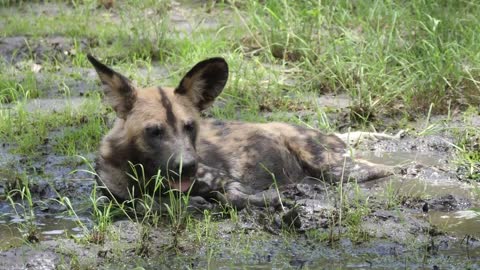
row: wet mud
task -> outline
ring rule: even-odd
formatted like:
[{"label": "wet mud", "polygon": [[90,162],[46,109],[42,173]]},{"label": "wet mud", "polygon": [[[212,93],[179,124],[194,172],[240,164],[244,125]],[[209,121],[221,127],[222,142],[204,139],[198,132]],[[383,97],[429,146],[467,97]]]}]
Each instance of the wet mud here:
[{"label": "wet mud", "polygon": [[35,59],[35,62],[40,63],[44,61],[57,61],[64,62],[77,52],[75,50],[85,50],[90,46],[88,39],[73,40],[75,39],[60,36],[35,39],[25,36],[16,36],[14,37],[5,37],[0,40],[0,53],[7,62],[14,63],[19,63],[19,62],[31,59]]},{"label": "wet mud", "polygon": [[[75,166],[55,166],[55,157],[40,167],[46,166],[52,173],[54,181],[40,180],[31,186],[31,191],[34,195],[39,223],[41,242],[34,244],[24,245],[16,227],[22,220],[12,212],[7,203],[2,204],[3,214],[1,223],[6,229],[2,233],[10,236],[0,255],[5,258],[3,269],[41,269],[52,269],[81,262],[83,266],[94,265],[98,267],[127,269],[137,264],[156,266],[166,264],[182,267],[187,263],[193,268],[245,266],[254,264],[282,268],[321,267],[325,262],[343,268],[370,268],[374,269],[415,267],[420,268],[447,267],[454,265],[477,268],[480,257],[480,217],[475,199],[477,195],[470,184],[460,179],[451,161],[454,153],[444,137],[430,136],[419,138],[409,136],[396,141],[380,141],[363,145],[357,151],[362,158],[387,165],[405,163],[403,173],[385,179],[359,184],[346,181],[342,187],[343,203],[339,198],[339,186],[332,186],[320,183],[316,185],[297,184],[284,187],[281,192],[283,199],[283,209],[248,208],[238,212],[235,222],[216,205],[211,207],[216,235],[207,244],[199,242],[192,246],[195,236],[185,231],[174,234],[166,216],[157,228],[151,229],[146,240],[141,237],[142,228],[139,224],[125,220],[115,222],[108,240],[101,245],[76,241],[64,236],[80,235],[83,231],[66,213],[65,208],[54,201],[60,195],[76,199],[76,206],[79,210],[83,204],[85,211],[78,214],[88,226],[93,226],[89,213],[88,196],[94,184],[90,175],[72,177],[69,173]],[[147,241],[147,255],[138,257],[138,250]],[[239,241],[241,248],[249,248],[247,253],[231,246],[232,241]],[[140,258],[140,262],[132,263],[130,258]],[[197,220],[204,220],[203,214],[199,214]]]}]

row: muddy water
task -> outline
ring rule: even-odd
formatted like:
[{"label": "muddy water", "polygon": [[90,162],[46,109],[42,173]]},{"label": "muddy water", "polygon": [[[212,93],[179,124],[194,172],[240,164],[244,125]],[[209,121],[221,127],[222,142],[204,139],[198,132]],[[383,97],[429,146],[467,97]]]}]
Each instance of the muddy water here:
[{"label": "muddy water", "polygon": [[[398,196],[418,198],[425,198],[427,203],[440,204],[438,205],[433,205],[434,209],[424,214],[428,219],[431,224],[446,232],[457,237],[473,236],[480,239],[480,209],[477,204],[472,203],[479,196],[478,191],[472,183],[460,182],[445,169],[446,164],[448,168],[448,154],[446,158],[445,153],[431,152],[385,152],[381,153],[369,152],[363,152],[358,155],[372,162],[388,165],[409,164],[416,164],[411,167],[417,167],[418,172],[413,173],[410,177],[401,177],[395,176],[382,183],[378,183],[372,182],[365,185],[378,193],[384,193],[387,186],[395,191]],[[444,198],[444,201],[437,201],[433,198]],[[427,167],[427,169],[420,169]]]},{"label": "muddy water", "polygon": [[471,209],[448,212],[434,211],[430,212],[428,216],[431,222],[436,225],[443,230],[459,237],[467,236],[468,235],[476,237],[480,237],[480,209],[476,208],[471,208]]},{"label": "muddy water", "polygon": [[[390,166],[411,164],[411,170],[406,177],[392,177],[389,182],[400,195],[409,196],[422,196],[427,197],[447,195],[452,195],[464,197],[470,199],[474,199],[474,187],[468,183],[458,181],[447,169],[443,168],[446,164],[445,153],[431,152],[423,152],[419,153],[413,152],[385,152],[381,153],[369,152],[362,152],[357,156],[378,164],[390,165]],[[376,183],[372,182],[365,185],[370,186]]]},{"label": "muddy water", "polygon": [[30,219],[30,214],[24,213],[28,206],[21,204],[19,200],[14,200],[14,206],[10,200],[0,201],[0,239],[3,239],[0,243],[0,250],[5,250],[13,247],[17,247],[25,244],[25,240],[23,236],[29,228],[35,228],[37,237],[39,241],[44,241],[61,238],[70,237],[81,237],[86,229],[91,225],[90,219],[84,214],[77,218],[69,216],[58,208],[54,212],[46,206],[38,207],[43,204],[39,201],[34,201],[34,217]]},{"label": "muddy water", "polygon": [[[79,227],[77,222],[71,218],[64,216],[48,216],[39,214],[35,218],[34,223],[38,233],[37,235],[40,241],[44,241],[58,239],[72,236],[75,237],[82,237],[84,230],[80,227]],[[0,244],[0,250],[4,250],[20,246],[26,243],[22,235],[26,233],[25,225],[27,221],[23,217],[13,215],[11,216],[2,216],[0,219],[0,234],[2,241]]]}]

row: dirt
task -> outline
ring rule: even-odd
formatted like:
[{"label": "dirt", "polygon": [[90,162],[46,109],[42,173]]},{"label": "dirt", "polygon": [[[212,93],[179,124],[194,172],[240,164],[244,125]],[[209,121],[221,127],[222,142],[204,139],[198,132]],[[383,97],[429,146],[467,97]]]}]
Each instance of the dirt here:
[{"label": "dirt", "polygon": [[[260,265],[283,268],[318,267],[326,263],[340,267],[381,269],[385,267],[403,268],[407,265],[411,267],[448,267],[453,265],[478,268],[480,256],[480,216],[474,210],[476,206],[471,186],[458,180],[454,165],[449,162],[454,152],[446,141],[449,137],[429,136],[419,138],[409,136],[397,141],[381,141],[365,145],[359,153],[375,162],[382,160],[384,164],[410,162],[403,174],[373,182],[357,185],[348,182],[343,186],[347,205],[343,209],[343,224],[340,218],[338,188],[321,184],[315,185],[298,184],[285,187],[282,193],[284,200],[284,209],[247,208],[238,213],[238,220],[234,222],[220,211],[213,210],[215,235],[208,243],[196,242],[194,234],[181,231],[176,237],[166,220],[148,234],[147,254],[143,257],[137,255],[142,244],[141,226],[130,221],[122,220],[115,222],[107,241],[102,245],[68,239],[62,236],[78,234],[80,229],[73,223],[67,227],[63,221],[56,227],[51,220],[68,220],[64,207],[51,200],[59,197],[57,193],[74,199],[76,207],[87,205],[93,182],[90,175],[78,175],[74,177],[68,173],[76,166],[62,164],[62,159],[50,156],[42,164],[32,163],[53,175],[44,178],[34,170],[28,173],[37,179],[31,187],[37,207],[37,215],[49,226],[39,226],[43,240],[33,245],[22,245],[18,242],[10,241],[11,248],[4,248],[0,255],[9,260],[1,260],[0,269],[61,269],[77,264],[83,267],[92,266],[104,269],[128,269],[137,265],[156,267],[164,265],[183,267],[187,263],[194,268],[241,267],[245,265]],[[362,214],[359,222],[353,230],[347,215],[359,207],[354,198],[357,189],[368,196],[368,211]],[[393,206],[388,206],[385,191],[390,183],[394,187],[396,200]],[[4,215],[3,222],[11,231],[15,231],[15,215]],[[78,214],[90,225],[88,210]],[[233,242],[241,242],[240,249],[248,248],[248,252],[231,247]],[[11,212],[5,202],[3,213]],[[64,234],[56,235],[54,230],[63,230]],[[44,236],[46,231],[53,231],[53,235]],[[18,239],[19,235],[14,233],[10,239]]]},{"label": "dirt", "polygon": [[4,37],[0,39],[0,55],[2,55],[7,62],[14,63],[20,63],[25,60],[34,59],[37,64],[39,64],[47,60],[51,61],[54,60],[63,62],[76,53],[76,50],[86,50],[89,46],[89,41],[86,39],[73,40],[75,39],[59,36],[39,38],[33,38],[25,36],[15,36],[13,37]]}]

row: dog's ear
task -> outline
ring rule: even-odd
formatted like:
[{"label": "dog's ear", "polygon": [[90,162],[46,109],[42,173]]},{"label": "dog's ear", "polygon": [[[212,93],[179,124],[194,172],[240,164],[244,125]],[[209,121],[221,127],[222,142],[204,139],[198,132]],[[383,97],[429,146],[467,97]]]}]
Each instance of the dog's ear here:
[{"label": "dog's ear", "polygon": [[104,87],[104,90],[107,101],[113,108],[119,118],[125,119],[127,114],[132,108],[135,101],[136,95],[136,91],[129,80],[127,78],[113,70],[97,60],[92,55],[88,54],[87,57],[90,62],[95,68]]},{"label": "dog's ear", "polygon": [[218,58],[211,58],[200,62],[193,67],[183,78],[178,86],[175,90],[175,94],[187,96],[200,111],[206,109],[212,104],[214,100],[223,90],[228,78],[228,66],[225,60],[222,58],[216,57]]}]

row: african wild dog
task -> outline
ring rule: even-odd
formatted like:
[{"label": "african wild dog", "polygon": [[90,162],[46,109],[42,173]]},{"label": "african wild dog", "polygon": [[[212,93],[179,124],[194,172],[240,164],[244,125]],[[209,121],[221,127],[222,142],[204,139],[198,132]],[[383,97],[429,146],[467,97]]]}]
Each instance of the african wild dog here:
[{"label": "african wild dog", "polygon": [[112,129],[102,140],[97,164],[99,179],[117,200],[126,200],[131,198],[129,193],[136,184],[129,175],[133,174],[131,164],[143,164],[146,179],[156,176],[159,171],[162,176],[167,177],[170,187],[184,192],[191,188],[191,194],[205,198],[213,198],[240,208],[248,204],[259,205],[276,202],[277,195],[269,189],[275,181],[279,185],[296,182],[314,182],[318,181],[337,182],[343,176],[353,175],[359,181],[384,177],[391,174],[389,169],[364,162],[353,162],[349,157],[345,157],[346,145],[340,138],[334,135],[325,135],[316,130],[284,123],[270,123],[262,124],[200,118],[200,112],[208,108],[222,91],[228,79],[228,66],[223,58],[212,58],[199,62],[185,75],[176,88],[156,87],[138,89],[125,77],[106,66],[89,55],[88,58],[95,68],[104,86],[106,99],[115,111],[117,117]]}]

